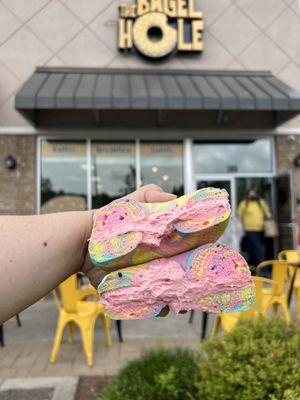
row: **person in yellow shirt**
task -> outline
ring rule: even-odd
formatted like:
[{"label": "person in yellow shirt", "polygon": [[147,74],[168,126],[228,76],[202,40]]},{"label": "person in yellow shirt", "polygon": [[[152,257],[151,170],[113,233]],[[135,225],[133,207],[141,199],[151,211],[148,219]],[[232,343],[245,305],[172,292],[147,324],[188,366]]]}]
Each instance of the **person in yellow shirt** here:
[{"label": "person in yellow shirt", "polygon": [[252,266],[256,266],[263,261],[264,220],[271,217],[271,215],[269,207],[263,198],[262,199],[256,189],[251,189],[247,192],[245,198],[240,203],[237,210],[237,214],[243,224],[244,234],[242,241],[242,249],[248,256],[248,263]]}]

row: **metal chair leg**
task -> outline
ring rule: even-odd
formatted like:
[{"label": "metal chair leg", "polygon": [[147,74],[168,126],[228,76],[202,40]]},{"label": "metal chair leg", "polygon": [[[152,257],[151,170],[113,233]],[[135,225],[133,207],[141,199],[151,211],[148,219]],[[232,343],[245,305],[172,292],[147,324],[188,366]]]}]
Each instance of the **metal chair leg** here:
[{"label": "metal chair leg", "polygon": [[22,326],[21,321],[18,313],[16,316],[16,318],[18,327],[21,327]]},{"label": "metal chair leg", "polygon": [[190,313],[189,322],[189,324],[192,324],[194,320],[195,312],[193,309]]},{"label": "metal chair leg", "polygon": [[4,347],[4,334],[3,325],[0,325],[0,343],[1,347]]},{"label": "metal chair leg", "polygon": [[208,317],[209,314],[204,312],[202,315],[202,325],[201,340],[204,340],[206,336],[206,331],[207,327]]},{"label": "metal chair leg", "polygon": [[121,342],[123,342],[122,327],[122,321],[118,320],[116,320],[116,326],[118,334],[119,342],[123,343]]}]

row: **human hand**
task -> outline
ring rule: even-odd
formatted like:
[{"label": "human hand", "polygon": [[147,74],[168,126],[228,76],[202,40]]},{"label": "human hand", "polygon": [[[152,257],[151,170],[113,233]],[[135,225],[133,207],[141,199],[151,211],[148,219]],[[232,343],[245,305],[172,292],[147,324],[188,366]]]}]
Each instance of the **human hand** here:
[{"label": "human hand", "polygon": [[[172,194],[164,192],[162,188],[154,184],[149,184],[124,197],[144,203],[154,203],[167,202],[176,198],[176,196]],[[100,282],[108,273],[100,269],[100,267],[93,264],[90,259],[89,255],[87,250],[82,270],[88,277],[92,285],[97,288]],[[99,211],[95,210],[91,212],[88,224],[87,235],[87,239],[90,237],[95,219],[96,219]]]}]

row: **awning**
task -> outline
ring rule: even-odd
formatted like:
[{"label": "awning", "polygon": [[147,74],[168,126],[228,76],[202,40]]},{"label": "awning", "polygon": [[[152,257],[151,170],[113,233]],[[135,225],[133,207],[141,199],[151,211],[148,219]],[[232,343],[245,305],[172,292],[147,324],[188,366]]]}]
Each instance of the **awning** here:
[{"label": "awning", "polygon": [[260,71],[243,71],[163,70],[158,68],[141,70],[125,69],[55,68],[38,68],[18,92],[16,98],[16,109],[34,124],[42,126],[191,126],[226,127],[274,127],[300,113],[300,93],[273,76],[270,72]]}]

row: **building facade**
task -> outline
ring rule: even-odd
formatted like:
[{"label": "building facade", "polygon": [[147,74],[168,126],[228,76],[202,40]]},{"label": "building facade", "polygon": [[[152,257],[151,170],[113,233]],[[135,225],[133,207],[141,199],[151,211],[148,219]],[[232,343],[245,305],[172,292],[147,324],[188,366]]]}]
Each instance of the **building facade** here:
[{"label": "building facade", "polygon": [[[40,73],[80,74],[83,70],[94,75],[99,68],[125,74],[131,70],[168,75],[174,76],[180,89],[181,70],[185,75],[189,71],[202,71],[210,76],[213,70],[223,71],[220,79],[225,82],[226,73],[244,76],[243,71],[252,72],[248,79],[253,81],[256,71],[271,71],[273,75],[296,91],[300,91],[300,11],[296,0],[269,0],[264,2],[247,0],[195,0],[195,9],[203,12],[204,29],[202,33],[203,52],[195,54],[175,54],[160,60],[147,59],[136,52],[119,52],[118,47],[118,26],[120,1],[110,0],[1,0],[0,8],[0,214],[28,214],[98,207],[133,190],[141,184],[154,182],[173,192],[179,194],[208,185],[225,187],[230,193],[234,210],[247,189],[256,186],[269,203],[281,222],[284,234],[292,242],[297,209],[300,214],[300,168],[296,166],[300,151],[300,119],[295,111],[280,127],[263,122],[263,116],[250,113],[247,121],[231,125],[202,123],[211,117],[208,111],[199,114],[199,123],[189,124],[176,119],[176,111],[167,124],[145,122],[149,116],[133,110],[124,120],[121,113],[105,113],[107,124],[93,124],[75,109],[69,116],[68,125],[59,113],[42,114],[34,109],[30,115],[16,110],[16,96],[38,67],[46,67]],[[74,92],[75,97],[84,78],[80,77]],[[216,113],[216,119],[226,120],[222,113]],[[157,113],[158,119],[164,119],[163,113]],[[43,115],[43,119],[37,120],[35,115]],[[128,123],[128,119],[135,119],[135,124]],[[11,162],[16,160],[15,168],[11,168]],[[198,120],[195,112],[191,119]]]}]

